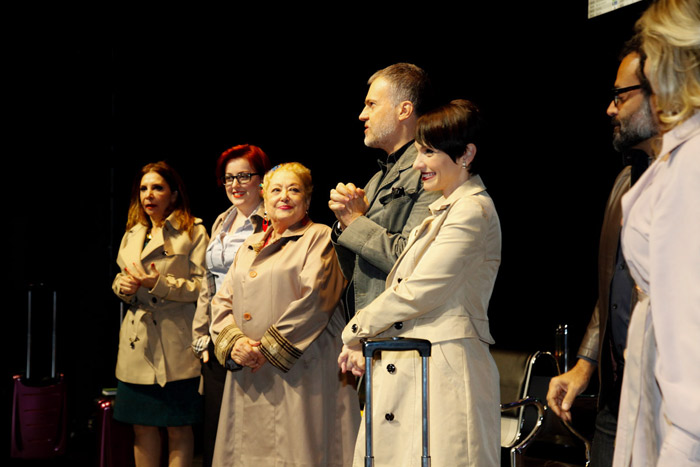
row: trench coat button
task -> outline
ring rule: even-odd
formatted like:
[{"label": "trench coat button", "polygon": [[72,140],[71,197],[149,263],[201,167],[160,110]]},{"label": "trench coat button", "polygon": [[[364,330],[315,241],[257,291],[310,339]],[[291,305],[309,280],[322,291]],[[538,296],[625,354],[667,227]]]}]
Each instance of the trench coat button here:
[{"label": "trench coat button", "polygon": [[396,368],[394,364],[388,364],[386,368],[388,372],[388,373],[393,374],[396,372]]},{"label": "trench coat button", "polygon": [[393,325],[395,329],[399,330],[403,328],[403,323],[401,322],[397,322]]},{"label": "trench coat button", "polygon": [[397,278],[397,283],[401,283],[402,279],[403,278]]},{"label": "trench coat button", "polygon": [[244,319],[247,320],[251,320],[252,317],[250,313],[244,313],[243,316]]},{"label": "trench coat button", "polygon": [[386,413],[385,415],[385,419],[390,422],[394,420],[394,414],[392,413]]},{"label": "trench coat button", "polygon": [[151,300],[152,303],[155,304],[158,302],[158,301],[157,297],[152,297]]},{"label": "trench coat button", "polygon": [[352,324],[351,329],[351,330],[353,333],[357,333],[358,329],[358,328],[357,324]]},{"label": "trench coat button", "polygon": [[257,272],[253,270],[249,272],[249,276],[252,278],[255,278],[257,276]]}]

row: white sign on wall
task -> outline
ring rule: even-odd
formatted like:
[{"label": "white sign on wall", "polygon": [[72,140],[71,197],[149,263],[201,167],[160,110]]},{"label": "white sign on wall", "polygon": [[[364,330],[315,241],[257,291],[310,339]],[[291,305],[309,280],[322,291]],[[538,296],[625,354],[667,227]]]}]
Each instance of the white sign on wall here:
[{"label": "white sign on wall", "polygon": [[598,16],[628,5],[638,2],[642,0],[588,0],[588,19]]}]

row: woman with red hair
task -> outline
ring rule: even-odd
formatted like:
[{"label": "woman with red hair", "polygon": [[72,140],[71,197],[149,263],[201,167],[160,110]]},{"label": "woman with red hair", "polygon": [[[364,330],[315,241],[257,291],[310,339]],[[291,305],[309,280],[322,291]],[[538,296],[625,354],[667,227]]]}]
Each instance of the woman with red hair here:
[{"label": "woman with red hair", "polygon": [[211,321],[211,301],[232,263],[239,247],[250,234],[261,230],[264,211],[260,186],[264,175],[271,167],[269,159],[263,150],[256,146],[245,144],[235,146],[223,152],[218,159],[216,167],[217,178],[231,204],[229,208],[218,216],[213,225],[211,238],[206,253],[207,281],[201,289],[192,329],[193,349],[202,362],[202,386],[201,391],[204,397],[203,441],[203,467],[211,465],[222,395],[227,371],[213,356],[213,344],[210,333]]}]

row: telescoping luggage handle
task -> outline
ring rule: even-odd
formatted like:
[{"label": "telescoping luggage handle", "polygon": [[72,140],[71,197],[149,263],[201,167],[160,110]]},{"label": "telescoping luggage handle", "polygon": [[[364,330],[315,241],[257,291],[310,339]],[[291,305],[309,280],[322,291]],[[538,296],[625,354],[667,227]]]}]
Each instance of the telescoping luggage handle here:
[{"label": "telescoping luggage handle", "polygon": [[[28,381],[31,376],[31,351],[32,337],[31,333],[32,321],[32,290],[39,290],[45,287],[45,285],[41,283],[37,284],[29,284],[28,289],[28,302],[27,325],[27,340],[26,363],[25,377]],[[51,352],[51,379],[52,381],[56,380],[57,371],[56,370],[56,355],[57,321],[57,293],[55,289],[52,292],[53,297],[52,304],[52,329]]]},{"label": "telescoping luggage handle", "polygon": [[366,368],[364,376],[365,380],[365,438],[366,448],[365,467],[373,467],[374,461],[372,450],[372,414],[371,367],[372,359],[377,352],[386,351],[417,351],[422,359],[422,452],[421,463],[422,467],[430,467],[428,432],[428,358],[431,354],[431,342],[423,339],[392,337],[391,338],[361,339]]}]

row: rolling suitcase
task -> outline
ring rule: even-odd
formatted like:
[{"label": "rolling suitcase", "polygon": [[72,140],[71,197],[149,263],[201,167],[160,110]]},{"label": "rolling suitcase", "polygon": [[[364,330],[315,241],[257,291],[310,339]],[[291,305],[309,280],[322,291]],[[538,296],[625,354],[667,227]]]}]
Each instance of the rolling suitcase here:
[{"label": "rolling suitcase", "polygon": [[421,467],[430,467],[429,442],[428,401],[428,358],[431,354],[431,341],[420,339],[393,337],[394,338],[362,339],[363,354],[366,364],[366,368],[364,376],[365,382],[365,440],[366,446],[365,467],[373,467],[374,463],[372,443],[372,382],[371,371],[372,359],[377,352],[386,351],[417,351],[422,359],[422,446]]},{"label": "rolling suitcase", "polygon": [[[118,421],[113,418],[116,388],[111,389],[103,389],[101,395],[96,400],[96,410],[92,422],[95,435],[97,460],[96,467],[131,467],[135,466],[134,451],[134,433],[131,425]],[[123,320],[125,312],[124,302],[119,301],[119,326]]]},{"label": "rolling suitcase", "polygon": [[134,437],[133,430],[131,426],[113,419],[114,401],[114,396],[102,393],[104,394],[96,400],[97,409],[97,413],[94,421],[95,425],[95,432],[98,444],[96,452],[98,457],[96,463],[96,467],[133,467],[135,463],[133,451]]},{"label": "rolling suitcase", "polygon": [[11,441],[11,457],[26,459],[45,459],[59,456],[65,453],[67,438],[67,407],[66,386],[63,374],[56,375],[56,291],[53,292],[53,315],[51,349],[51,374],[49,379],[38,378],[31,373],[32,331],[32,305],[33,291],[41,288],[31,286],[28,291],[27,361],[25,374],[13,376],[13,391]]}]

